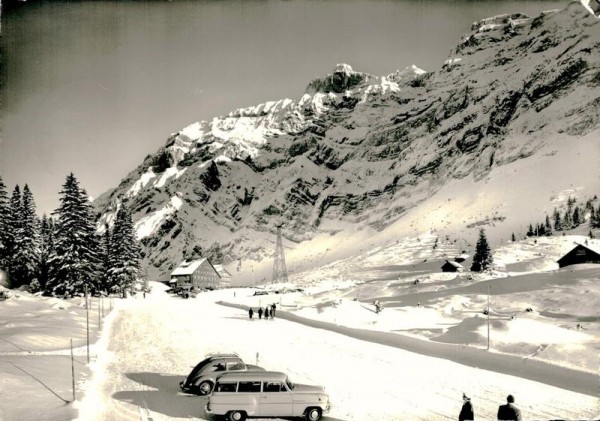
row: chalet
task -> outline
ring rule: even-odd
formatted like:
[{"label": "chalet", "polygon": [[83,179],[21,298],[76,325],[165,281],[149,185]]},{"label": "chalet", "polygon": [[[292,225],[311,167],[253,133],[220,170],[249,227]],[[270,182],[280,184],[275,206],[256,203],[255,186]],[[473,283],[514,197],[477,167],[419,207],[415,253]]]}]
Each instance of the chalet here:
[{"label": "chalet", "polygon": [[590,245],[586,245],[577,243],[578,244],[561,258],[557,262],[560,268],[571,265],[575,264],[588,263],[600,263],[600,250]]},{"label": "chalet", "polygon": [[171,279],[170,283],[175,285],[180,288],[187,289],[205,290],[206,289],[215,289],[221,287],[221,278],[215,268],[206,257],[198,260],[184,260],[171,274]]},{"label": "chalet", "polygon": [[446,262],[441,268],[443,272],[462,272],[464,271],[464,267],[459,263],[455,261],[452,261],[446,260]]},{"label": "chalet", "polygon": [[224,265],[214,265],[214,267],[221,279],[221,285],[226,286],[230,286],[232,277],[231,273],[228,272],[223,266]]}]

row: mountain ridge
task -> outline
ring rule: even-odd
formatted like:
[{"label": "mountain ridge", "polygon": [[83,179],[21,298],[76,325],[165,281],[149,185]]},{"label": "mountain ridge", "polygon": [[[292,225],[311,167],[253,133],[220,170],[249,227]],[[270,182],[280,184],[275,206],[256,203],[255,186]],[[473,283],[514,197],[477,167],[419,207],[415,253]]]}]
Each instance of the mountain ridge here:
[{"label": "mountain ridge", "polygon": [[99,229],[111,221],[120,200],[125,200],[134,212],[138,237],[143,242],[145,263],[159,278],[199,243],[205,251],[213,242],[221,246],[229,263],[242,258],[259,262],[270,256],[275,226],[284,222],[283,233],[288,242],[298,245],[323,233],[330,235],[349,229],[384,231],[451,181],[471,177],[476,181],[485,179],[492,170],[552,149],[552,136],[578,138],[598,130],[600,97],[594,88],[600,85],[599,62],[591,53],[600,46],[597,19],[577,2],[563,10],[546,12],[533,18],[520,14],[496,16],[474,23],[439,71],[425,72],[415,66],[380,77],[354,71],[349,65],[339,64],[330,75],[311,81],[300,100],[282,99],[239,109],[210,121],[194,123],[170,136],[163,148],[149,157],[115,189],[99,197],[95,203],[102,216]]}]

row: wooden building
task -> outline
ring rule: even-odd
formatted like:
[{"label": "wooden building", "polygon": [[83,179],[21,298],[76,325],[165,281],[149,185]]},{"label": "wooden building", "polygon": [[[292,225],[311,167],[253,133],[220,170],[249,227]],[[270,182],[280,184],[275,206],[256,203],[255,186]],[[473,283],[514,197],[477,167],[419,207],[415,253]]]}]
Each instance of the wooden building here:
[{"label": "wooden building", "polygon": [[593,263],[600,264],[600,251],[592,246],[578,243],[578,244],[561,258],[557,262],[560,268],[571,265],[576,264],[589,263]]},{"label": "wooden building", "polygon": [[224,265],[214,265],[214,267],[221,279],[221,283],[220,281],[222,287],[231,285],[232,275],[222,266]]},{"label": "wooden building", "polygon": [[198,260],[184,260],[171,274],[171,279],[170,283],[181,289],[193,289],[197,290],[216,289],[221,287],[221,278],[215,268],[206,257]]},{"label": "wooden building", "polygon": [[464,271],[464,267],[459,263],[455,261],[451,261],[447,260],[441,268],[443,272],[462,272]]}]

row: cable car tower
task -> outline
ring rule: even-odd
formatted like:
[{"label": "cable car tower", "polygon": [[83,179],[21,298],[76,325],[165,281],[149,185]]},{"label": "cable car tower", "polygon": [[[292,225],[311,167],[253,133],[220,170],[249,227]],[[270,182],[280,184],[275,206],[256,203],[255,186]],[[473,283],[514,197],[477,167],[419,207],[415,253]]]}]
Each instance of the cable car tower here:
[{"label": "cable car tower", "polygon": [[273,268],[272,281],[273,283],[280,282],[288,282],[288,277],[286,265],[285,261],[284,250],[282,240],[281,229],[282,225],[277,225],[277,237]]}]

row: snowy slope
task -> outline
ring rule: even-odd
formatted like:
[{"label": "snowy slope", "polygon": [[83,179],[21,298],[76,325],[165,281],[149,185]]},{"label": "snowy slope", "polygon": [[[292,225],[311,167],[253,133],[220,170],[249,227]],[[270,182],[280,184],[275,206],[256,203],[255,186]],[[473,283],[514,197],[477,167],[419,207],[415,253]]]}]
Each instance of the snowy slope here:
[{"label": "snowy slope", "polygon": [[[99,228],[112,219],[120,199],[132,207],[142,241],[149,275],[162,278],[197,244],[205,250],[213,243],[220,244],[236,283],[269,276],[276,224],[282,223],[289,263],[299,265],[310,255],[315,266],[352,253],[368,238],[375,246],[408,232],[417,234],[427,230],[443,230],[472,240],[478,227],[495,224],[494,241],[501,239],[531,220],[552,210],[551,198],[570,189],[588,196],[598,192],[600,185],[597,161],[600,117],[599,58],[595,52],[600,42],[599,20],[577,1],[561,11],[552,11],[533,18],[518,14],[495,17],[474,24],[441,68],[426,73],[415,66],[380,77],[354,71],[349,65],[339,64],[330,75],[311,82],[299,100],[286,99],[235,110],[228,115],[192,124],[169,138],[164,147],[134,170],[117,188],[95,200],[102,217]],[[238,259],[242,260],[241,272],[234,270]],[[179,207],[173,205],[174,197],[182,200]]]},{"label": "snowy slope", "polygon": [[[178,383],[203,356],[211,352],[238,352],[245,361],[270,369],[286,372],[295,382],[323,385],[329,393],[333,406],[327,420],[407,420],[454,419],[460,410],[462,392],[466,392],[473,398],[477,419],[494,419],[498,406],[509,392],[514,394],[525,419],[573,419],[590,418],[597,414],[599,401],[594,397],[526,380],[407,352],[403,350],[354,339],[326,330],[311,328],[276,318],[272,320],[248,320],[246,312],[217,305],[214,301],[233,299],[233,290],[199,294],[197,299],[186,301],[166,296],[121,303],[111,321],[111,335],[103,344],[105,351],[94,367],[94,376],[80,405],[79,420],[88,421],[109,419],[128,420],[148,419],[161,420],[194,419],[209,420],[204,408],[207,398],[178,394]],[[235,290],[238,296],[247,295],[251,290]],[[148,335],[149,327],[154,334]]]}]

